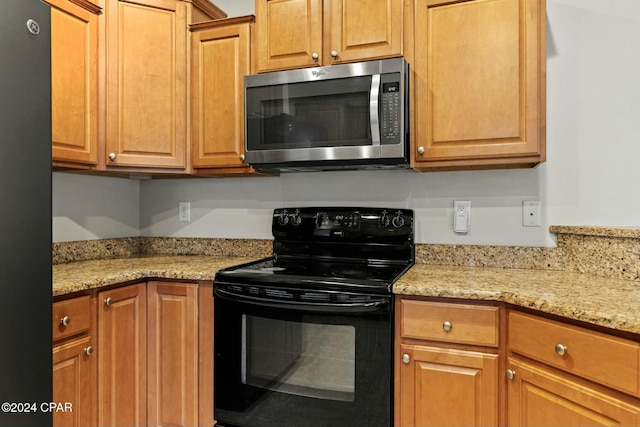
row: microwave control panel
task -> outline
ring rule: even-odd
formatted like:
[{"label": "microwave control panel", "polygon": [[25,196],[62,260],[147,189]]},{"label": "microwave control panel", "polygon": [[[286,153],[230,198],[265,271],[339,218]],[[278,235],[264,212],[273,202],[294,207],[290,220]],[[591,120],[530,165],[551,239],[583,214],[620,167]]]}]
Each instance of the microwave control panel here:
[{"label": "microwave control panel", "polygon": [[402,114],[402,109],[403,100],[401,94],[402,93],[399,73],[385,74],[381,75],[381,109],[380,122],[381,144],[395,144],[400,143],[401,139],[402,123],[403,119]]}]

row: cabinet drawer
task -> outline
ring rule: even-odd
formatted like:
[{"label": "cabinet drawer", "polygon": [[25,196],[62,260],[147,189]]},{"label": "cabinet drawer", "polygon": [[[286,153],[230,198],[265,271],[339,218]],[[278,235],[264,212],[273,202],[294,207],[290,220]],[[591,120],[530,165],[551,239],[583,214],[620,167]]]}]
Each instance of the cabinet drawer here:
[{"label": "cabinet drawer", "polygon": [[422,301],[410,300],[401,300],[401,337],[467,344],[493,346],[498,346],[499,338],[498,328],[499,320],[499,312],[498,307]]},{"label": "cabinet drawer", "polygon": [[84,331],[88,331],[90,326],[90,296],[83,296],[72,299],[53,303],[53,341],[77,334]]},{"label": "cabinet drawer", "polygon": [[509,316],[509,347],[511,351],[607,386],[635,395],[639,394],[639,372],[638,365],[640,358],[639,343],[585,329],[521,313],[511,312]]}]

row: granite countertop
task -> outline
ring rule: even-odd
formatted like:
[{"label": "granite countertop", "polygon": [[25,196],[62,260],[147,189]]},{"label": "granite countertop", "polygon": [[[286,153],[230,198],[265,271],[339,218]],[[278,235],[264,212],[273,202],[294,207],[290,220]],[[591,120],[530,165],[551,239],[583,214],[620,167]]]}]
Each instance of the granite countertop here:
[{"label": "granite countertop", "polygon": [[169,255],[165,256],[144,256],[125,258],[83,261],[53,265],[53,296],[57,297],[76,292],[117,284],[134,280],[144,280],[150,278],[173,279],[180,279],[196,281],[203,280],[211,281],[218,270],[230,266],[252,261],[255,258],[199,255]]},{"label": "granite countertop", "polygon": [[394,293],[405,295],[499,301],[617,330],[640,334],[640,283],[633,281],[599,277],[588,274],[569,271],[475,267],[434,266],[421,264],[417,264],[394,284]]}]

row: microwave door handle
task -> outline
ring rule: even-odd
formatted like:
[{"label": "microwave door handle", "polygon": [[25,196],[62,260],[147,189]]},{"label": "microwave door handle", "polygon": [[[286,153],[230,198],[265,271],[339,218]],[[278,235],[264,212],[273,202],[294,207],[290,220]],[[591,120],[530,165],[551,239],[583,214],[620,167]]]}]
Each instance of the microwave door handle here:
[{"label": "microwave door handle", "polygon": [[380,146],[379,115],[379,98],[381,79],[380,74],[373,74],[372,77],[370,93],[370,102],[369,106],[370,110],[370,118],[371,134],[372,146]]}]

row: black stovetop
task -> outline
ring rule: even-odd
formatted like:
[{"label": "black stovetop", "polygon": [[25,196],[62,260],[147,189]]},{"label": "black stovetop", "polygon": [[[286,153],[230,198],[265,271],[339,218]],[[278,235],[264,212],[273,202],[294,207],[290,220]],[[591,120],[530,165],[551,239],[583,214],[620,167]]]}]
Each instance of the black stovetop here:
[{"label": "black stovetop", "polygon": [[276,209],[273,214],[272,231],[274,238],[272,257],[224,269],[215,274],[214,284],[219,285],[249,286],[285,289],[320,290],[375,293],[391,293],[392,284],[414,264],[413,228],[413,211],[404,209],[325,207],[315,208],[298,208]]}]

